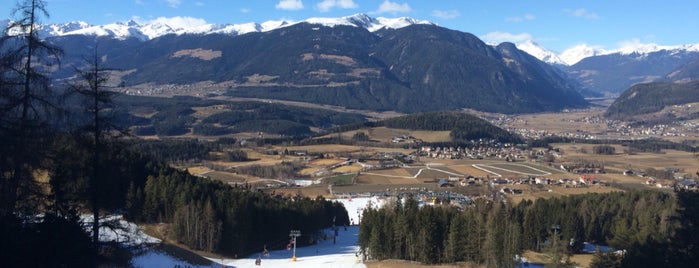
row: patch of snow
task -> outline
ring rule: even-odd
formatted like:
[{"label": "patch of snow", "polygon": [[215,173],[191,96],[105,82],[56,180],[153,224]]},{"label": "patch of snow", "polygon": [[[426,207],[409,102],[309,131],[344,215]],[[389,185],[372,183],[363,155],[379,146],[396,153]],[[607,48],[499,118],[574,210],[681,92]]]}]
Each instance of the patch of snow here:
[{"label": "patch of snow", "polygon": [[[147,244],[159,243],[162,241],[144,233],[135,223],[125,221],[121,215],[108,215],[110,216],[103,217],[99,219],[102,226],[99,228],[99,240],[102,242],[119,242],[131,246],[137,246]],[[91,236],[93,218],[92,215],[87,215],[85,214],[81,216],[81,221],[83,225],[90,234]],[[117,228],[111,228],[106,225],[114,226]]]},{"label": "patch of snow", "polygon": [[[292,261],[293,254],[292,250],[270,250],[268,256],[264,256],[262,250],[258,253],[239,259],[227,259],[207,258],[210,260],[226,267],[246,268],[261,267],[293,267],[316,268],[340,267],[353,268],[366,267],[362,262],[362,257],[359,253],[358,238],[359,226],[354,225],[345,228],[341,225],[338,229],[338,235],[335,239],[335,244],[331,238],[335,233],[329,229],[322,230],[329,238],[324,240],[320,240],[317,244],[309,246],[296,248],[296,261]],[[386,200],[379,197],[360,197],[358,198],[351,198],[335,199],[343,204],[348,212],[351,221],[356,223],[360,221],[359,215],[368,207],[374,207],[378,208],[386,204]],[[261,258],[261,266],[255,265],[255,259]]]}]

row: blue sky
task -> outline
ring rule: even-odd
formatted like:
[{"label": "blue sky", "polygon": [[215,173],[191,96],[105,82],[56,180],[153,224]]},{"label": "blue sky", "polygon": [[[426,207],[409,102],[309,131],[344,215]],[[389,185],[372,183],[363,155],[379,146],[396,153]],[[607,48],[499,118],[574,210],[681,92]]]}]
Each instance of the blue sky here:
[{"label": "blue sky", "polygon": [[[229,23],[263,22],[269,20],[301,20],[311,17],[337,17],[363,13],[376,17],[409,17],[431,21],[448,28],[471,33],[488,42],[532,40],[558,53],[575,45],[585,44],[606,49],[613,49],[636,43],[655,43],[661,45],[672,45],[699,43],[699,16],[696,12],[699,8],[699,1],[673,0],[651,1],[647,0],[577,1],[554,0],[325,0],[47,0],[47,6],[51,17],[42,19],[43,23],[57,23],[73,21],[83,21],[93,24],[103,24],[133,19],[142,23],[161,17],[191,17],[218,24]],[[11,11],[17,0],[0,0],[0,6],[5,7],[5,18],[12,18]]]}]

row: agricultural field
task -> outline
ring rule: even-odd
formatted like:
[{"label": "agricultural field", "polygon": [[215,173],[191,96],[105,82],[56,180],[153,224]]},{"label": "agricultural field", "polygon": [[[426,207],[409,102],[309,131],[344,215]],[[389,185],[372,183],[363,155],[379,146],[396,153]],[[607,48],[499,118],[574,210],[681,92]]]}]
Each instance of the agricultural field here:
[{"label": "agricultural field", "polygon": [[480,169],[490,174],[498,176],[544,176],[551,175],[551,173],[535,167],[526,164],[512,163],[493,163],[491,164],[474,164],[473,166],[478,169]]},{"label": "agricultural field", "polygon": [[[451,140],[450,135],[450,131],[428,131],[414,130],[398,129],[383,127],[376,127],[372,128],[364,128],[357,130],[352,130],[340,133],[341,137],[348,140],[352,138],[357,132],[362,132],[368,135],[371,140],[384,143],[390,143],[394,137],[405,136],[411,136],[426,142],[446,142]],[[329,134],[320,138],[336,136],[339,134]]]},{"label": "agricultural field", "polygon": [[616,153],[612,155],[598,155],[592,153],[595,145],[589,144],[551,144],[555,148],[559,148],[563,153],[563,161],[571,161],[577,159],[587,159],[602,162],[609,173],[621,173],[625,170],[632,169],[644,170],[648,168],[663,169],[670,167],[681,169],[683,173],[692,174],[696,174],[699,169],[699,158],[695,154],[683,151],[669,150],[664,150],[660,153],[642,153],[628,154],[624,152],[625,147],[618,145],[614,145]]}]

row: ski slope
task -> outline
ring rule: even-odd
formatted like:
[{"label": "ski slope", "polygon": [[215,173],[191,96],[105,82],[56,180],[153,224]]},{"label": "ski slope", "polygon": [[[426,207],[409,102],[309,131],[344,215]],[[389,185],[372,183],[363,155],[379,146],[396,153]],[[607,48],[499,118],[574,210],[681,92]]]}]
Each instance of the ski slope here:
[{"label": "ski slope", "polygon": [[[293,250],[277,250],[269,251],[269,256],[263,256],[263,251],[241,259],[216,259],[210,258],[210,260],[226,267],[244,268],[249,267],[284,267],[325,268],[332,267],[345,268],[366,267],[362,262],[362,257],[359,253],[358,238],[359,226],[353,225],[346,228],[340,226],[334,244],[332,238],[321,240],[315,245],[304,247],[298,247],[296,250],[296,261],[292,261]],[[362,210],[368,206],[379,207],[385,205],[385,200],[376,197],[366,198],[340,199],[336,200],[342,202],[347,210],[351,221],[355,223],[359,223]],[[330,237],[334,234],[331,229],[327,229],[323,232]],[[255,265],[255,261],[258,257],[262,260],[260,266]]]}]

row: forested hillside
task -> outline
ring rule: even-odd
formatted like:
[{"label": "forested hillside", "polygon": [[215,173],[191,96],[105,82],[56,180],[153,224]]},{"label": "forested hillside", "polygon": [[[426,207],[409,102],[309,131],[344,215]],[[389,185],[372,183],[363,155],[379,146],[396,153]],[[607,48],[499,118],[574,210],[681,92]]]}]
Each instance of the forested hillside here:
[{"label": "forested hillside", "polygon": [[377,127],[382,126],[399,129],[438,131],[450,131],[450,136],[453,142],[462,143],[467,143],[474,140],[484,139],[489,140],[496,140],[500,142],[510,142],[517,143],[522,141],[522,138],[496,126],[483,119],[477,117],[468,113],[452,111],[453,112],[438,112],[418,113],[396,117],[375,122],[357,123],[340,126],[329,130],[328,132],[333,132],[354,130],[364,127]]},{"label": "forested hillside", "polygon": [[[323,129],[341,125],[367,121],[366,117],[362,115],[315,108],[309,108],[273,103],[254,101],[231,101],[213,100],[194,97],[176,96],[171,98],[118,95],[115,98],[115,110],[113,114],[116,124],[125,129],[132,129],[134,134],[141,136],[157,135],[161,137],[176,136],[191,134],[202,136],[219,136],[246,132],[272,134],[288,136],[308,136],[316,133],[311,129]],[[207,110],[207,113],[197,113],[197,110]],[[72,117],[79,117],[79,114],[71,114]]]},{"label": "forested hillside", "polygon": [[[510,113],[548,111],[586,107],[587,103],[577,92],[577,85],[569,81],[564,74],[511,46],[492,47],[471,34],[432,25],[414,25],[398,29],[386,29],[373,33],[363,28],[339,25],[330,27],[314,24],[300,23],[271,31],[233,36],[221,34],[193,35],[167,35],[143,42],[132,39],[118,40],[80,36],[66,36],[51,38],[51,42],[67,48],[83,47],[96,42],[100,43],[100,55],[110,67],[122,70],[132,70],[118,81],[119,87],[143,86],[138,90],[158,94],[157,88],[167,88],[171,86],[198,87],[204,82],[218,88],[210,91],[229,96],[286,100],[343,106],[347,108],[380,111],[421,112],[471,108],[484,111]],[[65,60],[76,66],[82,66],[82,50],[67,50]],[[53,74],[62,79],[70,79],[73,70],[60,69]],[[199,57],[197,53],[203,53],[211,57]]]},{"label": "forested hillside", "polygon": [[[654,191],[579,195],[560,198],[540,199],[533,201],[524,201],[516,205],[479,200],[459,211],[451,207],[431,206],[418,207],[417,201],[410,198],[379,209],[366,210],[362,216],[359,241],[362,251],[372,259],[403,259],[431,264],[440,263],[469,262],[494,267],[514,267],[516,259],[524,250],[543,251],[553,257],[553,265],[569,265],[568,255],[581,251],[584,241],[607,245],[627,251],[624,255],[609,255],[604,258],[618,258],[617,265],[595,267],[690,267],[697,259],[696,234],[687,233],[699,224],[696,209],[692,202],[696,202],[699,195],[695,192],[678,192],[676,197],[671,194]],[[593,263],[603,261],[601,254]]]},{"label": "forested hillside", "polygon": [[657,112],[668,106],[699,102],[699,81],[684,83],[653,83],[639,84],[632,87],[627,90],[617,98],[607,110],[605,116],[616,119],[630,119],[640,115],[649,114]]},{"label": "forested hillside", "polygon": [[[312,198],[300,196],[275,196],[255,191],[242,184],[236,187],[216,181],[194,176],[167,166],[164,162],[153,160],[155,156],[166,159],[190,159],[207,150],[196,142],[179,141],[152,143],[138,141],[111,144],[108,151],[104,151],[100,166],[99,187],[95,189],[90,188],[90,173],[84,168],[89,159],[79,146],[66,137],[58,140],[56,155],[58,159],[50,164],[51,200],[55,212],[64,213],[86,207],[85,199],[95,190],[99,197],[96,203],[102,209],[108,211],[124,211],[128,219],[136,222],[169,224],[170,238],[193,249],[219,253],[230,256],[243,255],[261,251],[263,247],[284,247],[288,242],[288,233],[292,228],[306,234],[305,239],[299,240],[299,245],[307,244],[314,239],[313,234],[319,229],[337,225],[349,224],[348,213],[342,205],[319,198]],[[30,248],[16,247],[2,252],[9,258],[19,263],[35,264],[51,260],[19,260],[8,256],[21,256]],[[45,239],[40,236],[26,235],[24,239],[36,249],[35,239]],[[27,229],[41,228],[31,225],[23,227],[15,226],[13,230],[22,233]],[[82,236],[88,241],[85,232],[71,233],[78,241]],[[88,242],[74,247],[90,247]],[[80,254],[89,259],[90,254],[74,252]],[[59,226],[55,226],[57,232],[63,229]],[[4,241],[14,243],[18,241]]]}]

